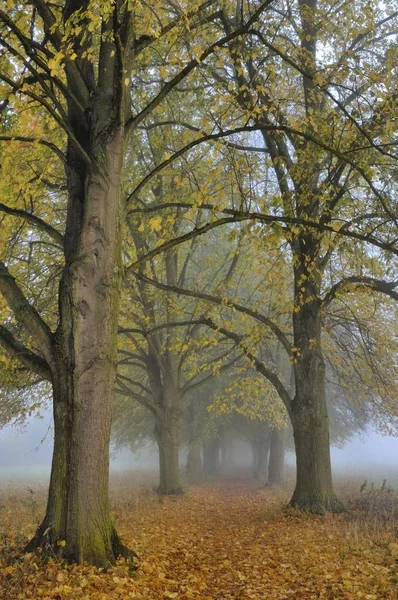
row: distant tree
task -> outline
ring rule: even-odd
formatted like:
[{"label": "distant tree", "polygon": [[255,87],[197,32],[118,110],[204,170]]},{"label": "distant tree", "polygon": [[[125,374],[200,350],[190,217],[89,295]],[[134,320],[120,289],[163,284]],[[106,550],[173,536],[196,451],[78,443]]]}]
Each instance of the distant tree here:
[{"label": "distant tree", "polygon": [[[256,4],[230,36],[219,35],[214,18],[215,2],[158,3],[155,10],[143,3],[78,0],[50,3],[43,0],[16,2],[6,0],[0,10],[1,73],[2,149],[1,213],[7,217],[1,241],[0,292],[8,308],[1,307],[4,325],[0,337],[3,348],[24,366],[52,384],[54,401],[54,452],[47,513],[28,549],[40,546],[65,558],[106,567],[121,553],[126,553],[112,524],[108,504],[108,452],[112,398],[114,394],[119,297],[123,275],[122,242],[126,209],[124,153],[140,151],[127,143],[145,120],[157,110],[171,92],[219,47],[238,35],[244,35],[271,1]],[[44,302],[38,291],[31,265],[43,265],[43,247],[50,262],[55,254],[59,269],[44,288],[55,293]],[[171,47],[174,61],[167,83],[138,88],[152,68],[159,72],[162,54],[168,56]],[[32,241],[28,268],[20,270],[19,260],[11,260],[9,252],[16,234],[26,247]],[[11,156],[16,154],[24,169],[16,169]],[[17,323],[18,332],[9,325]]]},{"label": "distant tree", "polygon": [[[224,132],[234,129],[236,143],[244,144],[253,146],[263,142],[263,153],[253,150],[249,152],[239,200],[222,207],[202,204],[201,210],[213,211],[214,219],[221,227],[227,218],[259,223],[247,231],[253,243],[283,250],[288,271],[289,291],[282,302],[283,310],[270,316],[249,304],[247,313],[266,326],[264,335],[278,339],[294,367],[294,393],[290,394],[283,382],[258,355],[257,350],[247,337],[245,342],[231,317],[227,325],[215,319],[209,326],[227,335],[228,331],[259,371],[274,384],[288,412],[293,426],[297,461],[297,481],[291,504],[318,513],[342,509],[333,489],[330,456],[329,421],[326,398],[326,359],[324,351],[325,314],[343,297],[356,303],[360,296],[371,298],[376,292],[384,297],[383,308],[398,299],[397,284],[393,274],[397,266],[396,164],[396,84],[394,32],[397,25],[397,13],[378,3],[369,4],[364,11],[362,3],[354,0],[343,6],[315,0],[298,0],[270,7],[267,20],[253,28],[251,36],[231,42],[217,64],[203,66],[204,80],[212,83],[213,97],[223,98],[221,102],[215,102],[210,116]],[[374,405],[388,407],[391,415],[397,414],[379,377],[374,381]],[[226,32],[230,31],[240,16],[227,8],[220,17]],[[384,361],[384,374],[393,390],[396,385],[388,361]],[[228,298],[212,299],[221,306],[228,306]],[[396,346],[392,329],[388,338],[391,349]],[[230,300],[229,307],[236,312],[238,303]],[[353,345],[350,360],[352,366],[356,359]],[[368,353],[374,344],[369,337]],[[368,390],[373,381],[367,376]]]}]

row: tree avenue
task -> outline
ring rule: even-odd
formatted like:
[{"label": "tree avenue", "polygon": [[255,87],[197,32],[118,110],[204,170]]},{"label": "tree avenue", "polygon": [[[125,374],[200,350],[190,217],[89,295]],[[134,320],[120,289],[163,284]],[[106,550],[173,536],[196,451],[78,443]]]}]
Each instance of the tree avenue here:
[{"label": "tree avenue", "polygon": [[[247,183],[243,184],[240,199],[224,207],[203,202],[200,208],[217,213],[220,227],[227,218],[263,222],[269,239],[286,248],[292,276],[291,304],[287,323],[268,319],[269,331],[279,340],[294,365],[294,394],[290,393],[276,373],[257,360],[255,352],[246,348],[247,356],[276,387],[289,415],[293,427],[297,462],[297,481],[291,504],[318,513],[343,509],[333,490],[330,456],[329,424],[326,400],[326,366],[323,348],[323,334],[327,311],[346,294],[348,298],[355,296],[355,290],[367,290],[370,296],[377,292],[396,301],[398,283],[392,278],[397,252],[397,225],[395,167],[396,72],[392,58],[396,51],[393,40],[397,12],[369,2],[365,11],[355,0],[344,7],[314,0],[302,0],[269,7],[266,20],[252,28],[251,35],[229,43],[221,64],[201,66],[203,79],[222,100],[211,109],[211,117],[222,132],[233,131],[241,135],[259,132],[267,158],[262,163],[255,149],[248,160]],[[195,295],[242,312],[245,307],[210,294]],[[228,330],[215,320],[208,325],[242,343],[234,328]],[[230,32],[235,19],[224,11],[220,17],[225,33]],[[265,323],[267,319],[251,307],[246,307],[251,316]],[[169,286],[169,290],[182,294],[188,291]],[[349,260],[353,256],[361,254],[362,261]],[[338,25],[340,17],[345,19],[343,30]],[[257,234],[267,236],[258,225]],[[331,31],[330,18],[336,25]],[[388,312],[393,311],[387,299]]]},{"label": "tree avenue", "polygon": [[[46,517],[26,549],[42,548],[67,559],[104,567],[133,552],[123,546],[111,521],[108,496],[109,442],[114,391],[137,400],[154,415],[163,472],[162,491],[180,491],[178,452],[184,411],[193,420],[200,410],[190,396],[184,406],[182,396],[244,357],[266,382],[260,413],[278,404],[291,420],[297,461],[297,481],[291,504],[318,514],[342,509],[332,484],[326,378],[348,398],[347,372],[354,374],[373,403],[374,413],[397,416],[393,398],[396,391],[396,329],[387,325],[396,308],[397,225],[396,194],[396,34],[398,7],[354,0],[343,5],[325,0],[170,1],[106,0],[4,1],[0,5],[0,87],[2,179],[0,183],[0,341],[9,368],[3,385],[53,389],[54,451]],[[279,482],[285,440],[277,426],[268,441],[273,449],[270,479]],[[209,353],[196,350],[197,336],[207,349],[206,335],[216,341]],[[388,336],[390,352],[383,349],[376,322]],[[209,438],[208,454],[218,455],[220,443]],[[190,438],[198,461],[198,437],[192,428]],[[250,435],[267,450],[261,424],[261,441],[254,428]],[[203,273],[198,266],[206,251],[211,258]],[[171,301],[168,291],[179,294],[186,304]]]},{"label": "tree avenue", "polygon": [[[215,2],[170,4],[160,2],[156,13],[137,2],[94,2],[73,0],[57,3],[36,0],[24,3],[4,2],[0,14],[2,55],[1,66],[3,130],[1,138],[5,144],[19,143],[22,153],[29,144],[51,151],[65,168],[66,203],[58,208],[58,224],[54,227],[36,196],[29,207],[21,196],[5,199],[2,210],[9,215],[24,220],[29,226],[24,235],[36,229],[45,234],[62,253],[64,259],[59,280],[58,300],[49,322],[44,319],[42,311],[31,303],[28,290],[13,276],[13,260],[7,261],[7,251],[0,267],[0,291],[26,344],[8,329],[2,330],[1,341],[6,350],[42,378],[51,381],[54,401],[54,451],[47,513],[28,549],[41,546],[71,559],[106,566],[125,551],[111,523],[108,502],[108,450],[112,399],[114,394],[119,293],[123,274],[121,251],[126,202],[123,192],[123,169],[127,138],[196,67],[203,59],[228,41],[229,36],[218,37],[212,25]],[[161,87],[134,97],[134,78],[151,64],[151,44],[162,43],[165,37],[180,55],[170,80]],[[231,37],[245,33],[269,2],[257,4],[254,11],[247,14]],[[188,40],[204,22],[207,26],[206,35],[192,52]],[[37,179],[45,188],[45,175],[38,174]],[[42,159],[42,163],[49,160],[48,152]],[[180,47],[179,38],[189,46]]]}]

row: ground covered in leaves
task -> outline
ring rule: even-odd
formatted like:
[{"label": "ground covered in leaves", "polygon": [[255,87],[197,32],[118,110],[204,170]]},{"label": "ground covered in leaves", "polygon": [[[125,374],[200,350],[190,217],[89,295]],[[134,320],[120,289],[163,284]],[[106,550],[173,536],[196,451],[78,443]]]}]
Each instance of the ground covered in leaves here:
[{"label": "ground covered in leaves", "polygon": [[136,572],[123,562],[105,573],[88,566],[73,566],[32,555],[19,559],[18,553],[41,518],[45,502],[45,488],[5,487],[0,494],[0,600],[128,600],[135,598],[145,600],[187,599],[206,600],[252,599],[271,600],[311,600],[315,599],[340,600],[393,600],[398,598],[396,495],[392,492],[368,492],[346,499],[355,511],[339,516],[316,517],[284,509],[289,491],[272,492],[247,481],[224,481],[189,489],[182,497],[158,499],[149,484],[139,487],[131,485],[130,478],[118,477],[112,484],[112,504],[115,523],[123,541],[139,553],[140,559]]}]

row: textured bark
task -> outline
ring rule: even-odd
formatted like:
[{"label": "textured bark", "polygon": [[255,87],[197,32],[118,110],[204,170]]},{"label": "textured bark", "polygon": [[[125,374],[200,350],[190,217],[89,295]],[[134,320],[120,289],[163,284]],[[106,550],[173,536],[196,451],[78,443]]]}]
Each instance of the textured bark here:
[{"label": "textured bark", "polygon": [[283,481],[285,454],[285,447],[286,429],[281,430],[276,429],[272,430],[270,444],[269,464],[268,473],[267,486],[272,487],[281,485]]},{"label": "textured bark", "polygon": [[159,452],[159,485],[157,491],[159,495],[173,495],[182,494],[183,492],[180,480],[179,457],[181,420],[179,415],[172,412],[156,420],[155,431]]},{"label": "textured bark", "polygon": [[342,510],[342,505],[336,497],[333,488],[330,454],[329,425],[325,389],[325,365],[321,348],[321,318],[320,301],[316,299],[306,302],[294,315],[294,331],[296,347],[300,349],[300,354],[294,366],[295,374],[295,396],[291,405],[291,419],[293,427],[296,456],[297,472],[296,486],[290,505],[318,514],[323,514],[328,511],[336,512]]},{"label": "textured bark", "polygon": [[60,286],[60,323],[54,338],[53,362],[54,416],[55,429],[53,461],[47,511],[43,523],[28,546],[30,550],[37,546],[52,547],[57,554],[78,562],[87,562],[104,567],[114,562],[122,547],[111,522],[108,499],[109,449],[111,409],[114,393],[118,307],[121,280],[120,207],[119,191],[122,168],[122,132],[117,130],[98,151],[96,165],[86,177],[87,185],[84,196],[85,212],[80,231],[73,231],[67,238],[70,244],[67,254],[68,260]]},{"label": "textured bark", "polygon": [[155,410],[154,412],[155,422],[154,434],[158,445],[159,455],[159,478],[158,495],[182,494],[182,488],[180,480],[179,457],[181,431],[183,414],[181,408],[181,397],[176,378],[176,371],[173,358],[167,349],[163,352],[154,350],[158,345],[156,338],[151,340],[148,352],[148,372]]}]

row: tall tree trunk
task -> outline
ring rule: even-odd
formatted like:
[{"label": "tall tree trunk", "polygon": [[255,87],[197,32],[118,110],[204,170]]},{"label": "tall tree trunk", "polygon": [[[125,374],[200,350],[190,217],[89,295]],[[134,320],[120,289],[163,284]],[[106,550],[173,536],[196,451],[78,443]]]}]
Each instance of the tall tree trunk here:
[{"label": "tall tree trunk", "polygon": [[190,446],[187,457],[187,463],[186,468],[188,476],[190,481],[195,484],[200,482],[203,478],[202,467],[201,450],[200,441],[193,441]]},{"label": "tall tree trunk", "polygon": [[116,340],[122,272],[120,231],[123,216],[120,204],[120,192],[123,156],[123,132],[121,128],[98,139],[91,154],[92,163],[85,173],[83,186],[80,173],[71,170],[69,174],[70,202],[65,251],[67,261],[59,291],[60,323],[54,337],[54,359],[51,365],[53,377],[55,438],[50,488],[46,515],[35,536],[28,546],[29,551],[38,546],[51,547],[57,554],[78,562],[88,562],[103,567],[115,562],[116,557],[124,551],[111,522],[108,495],[110,426],[116,367]]},{"label": "tall tree trunk", "polygon": [[294,313],[294,340],[298,353],[294,363],[295,377],[295,396],[291,404],[291,418],[293,427],[297,468],[297,479],[291,505],[322,515],[327,511],[341,511],[342,505],[336,497],[333,488],[330,453],[329,426],[325,388],[325,365],[321,348],[321,307],[319,299],[310,298],[307,302],[303,301],[299,310]]},{"label": "tall tree trunk", "polygon": [[269,463],[267,484],[266,485],[270,487],[281,485],[283,481],[285,454],[285,446],[286,430],[273,429],[271,435],[270,448]]},{"label": "tall tree trunk", "polygon": [[220,474],[220,469],[220,441],[217,437],[210,442],[203,445],[203,472],[205,476],[210,477],[214,477]]},{"label": "tall tree trunk", "polygon": [[157,491],[159,495],[173,495],[182,494],[183,492],[180,480],[179,458],[181,419],[178,413],[172,410],[166,410],[160,417],[156,419],[155,431],[159,452],[159,485]]}]

